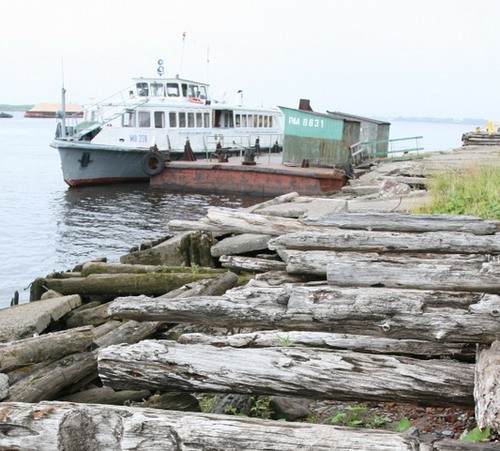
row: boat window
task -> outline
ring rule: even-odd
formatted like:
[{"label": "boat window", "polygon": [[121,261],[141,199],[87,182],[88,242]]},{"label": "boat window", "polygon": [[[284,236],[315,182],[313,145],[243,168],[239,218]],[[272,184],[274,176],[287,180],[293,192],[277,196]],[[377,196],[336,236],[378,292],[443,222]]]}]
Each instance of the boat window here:
[{"label": "boat window", "polygon": [[199,86],[199,98],[203,99],[207,99],[207,95],[206,88],[205,86]]},{"label": "boat window", "polygon": [[182,95],[183,97],[187,97],[188,92],[187,88],[187,84],[185,83],[183,83],[182,86]]},{"label": "boat window", "polygon": [[236,127],[240,127],[240,116],[241,118],[240,114],[236,114],[235,117],[235,125]]},{"label": "boat window", "polygon": [[204,125],[203,123],[204,128],[210,128],[210,114],[208,113],[204,113]]},{"label": "boat window", "polygon": [[263,117],[264,116],[260,115],[259,116],[258,126],[261,127],[263,126]]},{"label": "boat window", "polygon": [[264,116],[264,127],[268,127],[268,118],[269,118],[268,116]]},{"label": "boat window", "polygon": [[182,112],[180,112],[179,115],[179,127],[185,128],[186,126],[186,113]]},{"label": "boat window", "polygon": [[271,115],[269,118],[269,127],[273,127],[273,118]]},{"label": "boat window", "polygon": [[253,115],[253,127],[256,128],[257,128],[258,124],[258,115]]},{"label": "boat window", "polygon": [[177,117],[175,112],[170,112],[169,115],[169,124],[171,128],[173,128],[177,127]]},{"label": "boat window", "polygon": [[165,96],[164,85],[163,83],[151,83],[150,87],[151,89],[151,95],[154,96],[163,97]]},{"label": "boat window", "polygon": [[134,127],[135,125],[135,112],[133,111],[129,111],[122,115],[122,126],[125,127]]},{"label": "boat window", "polygon": [[226,127],[233,127],[233,117],[232,113],[226,112],[224,115],[225,124],[223,125]]},{"label": "boat window", "polygon": [[151,124],[150,119],[150,113],[145,111],[139,111],[138,114],[138,123],[139,127],[145,127],[143,128],[150,127]]},{"label": "boat window", "polygon": [[146,97],[149,95],[148,88],[148,84],[146,83],[141,82],[136,84],[137,92],[138,96],[142,96]]},{"label": "boat window", "polygon": [[199,112],[197,113],[196,114],[196,127],[199,128],[203,127],[202,114],[203,113]]},{"label": "boat window", "polygon": [[195,123],[194,117],[194,113],[190,112],[189,114],[188,112],[188,127],[194,127]]},{"label": "boat window", "polygon": [[247,115],[243,114],[245,115],[242,115],[242,127],[247,127]]},{"label": "boat window", "polygon": [[170,97],[179,97],[179,85],[176,83],[167,83],[167,95]]},{"label": "boat window", "polygon": [[162,111],[155,111],[154,114],[154,118],[155,128],[165,128],[165,113]]},{"label": "boat window", "polygon": [[188,96],[191,97],[198,97],[199,95],[199,93],[198,86],[189,84],[191,85],[188,86]]}]

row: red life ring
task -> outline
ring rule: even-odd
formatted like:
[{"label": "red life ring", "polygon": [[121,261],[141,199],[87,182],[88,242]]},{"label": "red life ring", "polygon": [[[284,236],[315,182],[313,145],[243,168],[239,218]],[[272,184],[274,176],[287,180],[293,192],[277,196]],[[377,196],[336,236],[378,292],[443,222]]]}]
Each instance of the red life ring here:
[{"label": "red life ring", "polygon": [[190,102],[201,104],[203,103],[203,100],[199,98],[193,97],[189,97],[188,100]]}]

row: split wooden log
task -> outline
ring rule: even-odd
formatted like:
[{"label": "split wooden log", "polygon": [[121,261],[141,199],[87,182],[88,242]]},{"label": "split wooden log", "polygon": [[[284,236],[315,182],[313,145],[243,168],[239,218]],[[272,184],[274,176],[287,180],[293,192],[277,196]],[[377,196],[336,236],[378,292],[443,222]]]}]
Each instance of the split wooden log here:
[{"label": "split wooden log", "polygon": [[409,252],[461,254],[474,254],[478,253],[491,254],[500,253],[500,234],[490,235],[477,235],[459,232],[440,232],[412,233],[336,230],[324,232],[304,232],[287,234],[271,239],[268,244],[269,249],[329,250],[340,251],[375,252]]},{"label": "split wooden log", "polygon": [[488,426],[494,431],[500,431],[500,388],[499,384],[500,378],[500,341],[495,341],[490,347],[486,346],[482,346],[478,349],[475,376],[474,396],[476,401],[475,408],[475,414],[477,423],[479,428],[483,429]]},{"label": "split wooden log", "polygon": [[74,353],[83,352],[89,349],[95,337],[93,328],[88,326],[24,339],[12,342],[0,344],[0,369],[3,373],[9,371],[16,367],[46,361],[53,361]]},{"label": "split wooden log", "polygon": [[337,350],[348,350],[367,353],[393,355],[403,355],[422,358],[441,357],[450,357],[461,360],[474,361],[476,349],[474,345],[461,343],[444,343],[421,340],[383,338],[364,335],[338,334],[324,332],[300,331],[278,331],[262,331],[229,335],[220,335],[216,336],[199,333],[187,333],[180,336],[177,341],[182,344],[204,344],[219,347],[229,346],[239,348],[253,347],[257,348],[268,347],[310,347]]},{"label": "split wooden log", "polygon": [[203,279],[216,277],[217,273],[205,273],[201,272],[179,273],[160,273],[138,274],[93,274],[84,278],[54,279],[46,279],[45,284],[49,289],[55,290],[63,294],[72,294],[77,293],[83,295],[107,295],[113,297],[124,295],[136,295],[143,294],[155,296],[163,294],[188,283],[197,281]]},{"label": "split wooden log", "polygon": [[256,281],[252,281],[245,286],[228,291],[224,296],[198,297],[165,300],[148,298],[144,296],[118,298],[109,305],[111,315],[127,319],[195,323],[221,327],[244,327],[327,332],[372,335],[393,338],[465,343],[490,343],[500,338],[500,296],[492,294],[371,288],[337,288],[330,286],[293,286],[289,284],[275,287]]},{"label": "split wooden log", "polygon": [[197,449],[214,450],[237,450],[246,451],[312,449],[320,451],[413,451],[418,449],[418,438],[384,430],[359,429],[295,422],[282,422],[235,416],[168,411],[150,408],[50,402],[31,404],[5,402],[0,405],[0,418],[6,423],[5,430],[1,437],[1,445],[6,449],[29,449],[35,451],[65,449],[106,450],[193,450]]},{"label": "split wooden log", "polygon": [[286,265],[284,262],[280,261],[258,258],[236,256],[224,255],[219,258],[219,261],[223,267],[236,270],[241,270],[253,272],[259,272],[278,271],[286,269]]},{"label": "split wooden log", "polygon": [[426,406],[461,406],[470,408],[473,404],[474,365],[450,360],[424,360],[398,356],[371,355],[347,351],[328,351],[311,348],[220,348],[204,345],[184,345],[171,341],[145,340],[137,344],[112,346],[100,350],[98,356],[99,375],[104,385],[117,389],[165,389],[189,391],[294,396],[318,399],[327,399],[349,401],[363,400],[408,402]]},{"label": "split wooden log", "polygon": [[343,229],[357,229],[402,232],[436,232],[440,231],[461,232],[483,235],[493,234],[500,231],[500,221],[492,220],[487,220],[476,217],[451,215],[414,215],[395,213],[386,213],[371,212],[367,213],[331,213],[321,216],[315,216],[311,215],[306,218],[302,218],[301,222],[307,225],[317,227],[335,227]]},{"label": "split wooden log", "polygon": [[10,387],[10,393],[9,400],[13,401],[28,402],[38,402],[42,400],[53,399],[61,392],[67,388],[76,385],[79,381],[93,379],[97,377],[97,365],[95,352],[85,352],[82,353],[70,355],[56,361],[49,365],[43,366],[26,377],[20,380]]}]

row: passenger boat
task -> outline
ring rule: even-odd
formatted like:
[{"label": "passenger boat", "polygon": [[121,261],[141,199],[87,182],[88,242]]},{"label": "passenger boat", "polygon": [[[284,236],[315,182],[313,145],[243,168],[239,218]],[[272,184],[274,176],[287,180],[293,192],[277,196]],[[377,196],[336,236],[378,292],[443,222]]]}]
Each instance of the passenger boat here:
[{"label": "passenger boat", "polygon": [[[283,137],[282,114],[278,108],[250,107],[243,105],[241,91],[237,102],[231,103],[210,98],[208,84],[175,77],[171,78],[135,78],[132,86],[114,96],[85,109],[83,118],[69,117],[63,110],[51,146],[59,150],[64,180],[70,186],[138,181],[146,180],[162,171],[166,161],[188,159],[203,158],[237,152],[257,146],[261,149],[281,149]],[[64,103],[65,91],[63,87],[62,94]]]}]

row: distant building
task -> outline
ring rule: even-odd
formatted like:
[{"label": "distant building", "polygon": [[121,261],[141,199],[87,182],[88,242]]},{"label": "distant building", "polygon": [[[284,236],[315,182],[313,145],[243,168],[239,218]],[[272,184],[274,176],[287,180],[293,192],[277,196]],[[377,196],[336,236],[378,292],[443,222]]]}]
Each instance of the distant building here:
[{"label": "distant building", "polygon": [[[38,103],[25,113],[24,117],[31,118],[54,118],[59,117],[62,110],[61,104],[55,103]],[[73,103],[69,103],[65,105],[66,115],[69,116],[83,117],[83,106]]]}]

